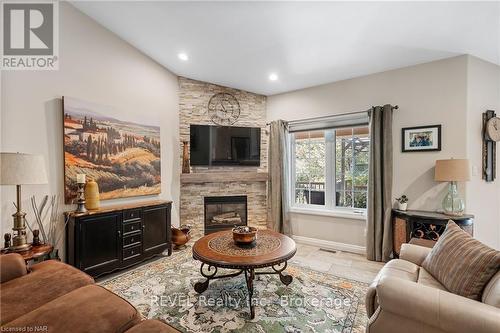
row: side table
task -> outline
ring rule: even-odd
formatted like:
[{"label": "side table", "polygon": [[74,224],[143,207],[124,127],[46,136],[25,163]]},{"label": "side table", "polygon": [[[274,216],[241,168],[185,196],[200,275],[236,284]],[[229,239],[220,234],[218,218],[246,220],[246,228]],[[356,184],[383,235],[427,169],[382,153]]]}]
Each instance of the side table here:
[{"label": "side table", "polygon": [[51,244],[42,244],[40,245],[33,245],[29,250],[21,252],[9,252],[8,249],[1,249],[1,254],[14,253],[19,253],[23,258],[28,265],[32,261],[38,262],[43,261],[50,258],[49,257],[54,248]]},{"label": "side table", "polygon": [[411,244],[425,247],[429,248],[433,248],[436,243],[437,242],[432,240],[420,238],[411,238],[411,241],[410,239],[409,244]]}]

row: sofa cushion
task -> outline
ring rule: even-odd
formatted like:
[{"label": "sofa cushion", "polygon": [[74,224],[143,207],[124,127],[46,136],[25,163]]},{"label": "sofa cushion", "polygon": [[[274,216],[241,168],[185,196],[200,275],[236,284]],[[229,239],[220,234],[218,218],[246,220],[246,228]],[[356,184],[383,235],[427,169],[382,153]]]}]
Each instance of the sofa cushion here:
[{"label": "sofa cushion", "polygon": [[5,324],[61,296],[78,288],[94,283],[94,280],[86,274],[73,267],[57,261],[51,260],[34,265],[32,271],[28,274],[1,284],[0,302],[1,312],[0,324]]},{"label": "sofa cushion", "polygon": [[421,267],[419,271],[419,275],[417,281],[417,283],[430,287],[445,291],[447,291],[445,287],[430,274],[422,267]]},{"label": "sofa cushion", "polygon": [[422,267],[425,269],[451,292],[475,300],[480,300],[483,289],[488,282],[500,268],[500,252],[489,247],[474,239],[459,227],[452,221],[449,221],[445,231],[424,261]]},{"label": "sofa cushion", "polygon": [[123,299],[102,287],[95,285],[89,285],[72,291],[54,300],[53,300],[5,325],[2,329],[8,331],[18,327],[32,328],[39,327],[47,327],[47,332],[69,332],[73,333],[84,332],[123,332],[141,321],[140,316],[135,308],[129,303]]},{"label": "sofa cushion", "polygon": [[482,302],[486,304],[494,306],[498,308],[500,308],[500,271],[498,271],[494,276],[488,283],[485,288],[482,297]]},{"label": "sofa cushion", "polygon": [[146,333],[144,332],[151,333],[177,333],[181,332],[172,327],[157,320],[145,320],[126,331],[126,333]]},{"label": "sofa cushion", "polygon": [[27,269],[26,264],[23,258],[20,254],[16,253],[9,253],[0,256],[0,283],[4,283],[16,278],[23,276],[27,274]]}]

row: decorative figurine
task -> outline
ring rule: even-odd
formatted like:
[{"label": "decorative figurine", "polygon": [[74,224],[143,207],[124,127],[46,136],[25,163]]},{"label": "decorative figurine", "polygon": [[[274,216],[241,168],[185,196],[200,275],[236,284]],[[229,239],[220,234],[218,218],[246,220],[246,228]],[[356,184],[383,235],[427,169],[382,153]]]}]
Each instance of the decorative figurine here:
[{"label": "decorative figurine", "polygon": [[7,249],[11,246],[11,234],[9,233],[5,233],[4,236],[4,248]]},{"label": "decorative figurine", "polygon": [[34,229],[33,232],[33,239],[32,243],[35,247],[36,246],[41,244],[39,236],[40,232],[38,229]]}]

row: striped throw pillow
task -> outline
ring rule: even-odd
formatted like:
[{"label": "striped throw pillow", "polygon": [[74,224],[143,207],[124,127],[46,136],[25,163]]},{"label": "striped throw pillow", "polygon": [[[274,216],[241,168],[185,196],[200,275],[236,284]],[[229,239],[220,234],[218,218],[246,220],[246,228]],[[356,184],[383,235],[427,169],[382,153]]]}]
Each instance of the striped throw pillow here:
[{"label": "striped throw pillow", "polygon": [[485,245],[473,238],[453,222],[449,220],[446,229],[422,264],[422,267],[426,270],[444,286],[451,292],[475,300],[480,300],[482,292],[487,283],[500,268],[500,251],[497,251]]}]

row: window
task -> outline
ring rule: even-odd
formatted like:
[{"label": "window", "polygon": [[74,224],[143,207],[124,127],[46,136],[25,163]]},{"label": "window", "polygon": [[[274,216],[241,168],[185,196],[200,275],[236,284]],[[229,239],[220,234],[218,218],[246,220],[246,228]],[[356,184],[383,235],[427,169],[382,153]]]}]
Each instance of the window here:
[{"label": "window", "polygon": [[291,133],[292,182],[294,194],[292,206],[348,211],[359,213],[363,213],[367,205],[368,163],[369,157],[369,141],[368,126],[361,126],[323,130],[299,131]]}]

